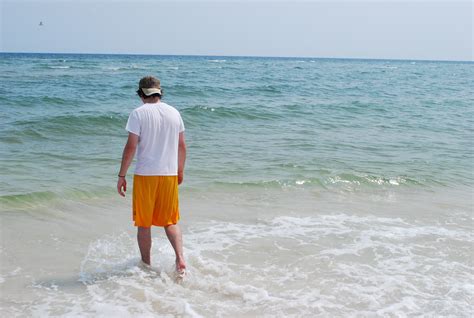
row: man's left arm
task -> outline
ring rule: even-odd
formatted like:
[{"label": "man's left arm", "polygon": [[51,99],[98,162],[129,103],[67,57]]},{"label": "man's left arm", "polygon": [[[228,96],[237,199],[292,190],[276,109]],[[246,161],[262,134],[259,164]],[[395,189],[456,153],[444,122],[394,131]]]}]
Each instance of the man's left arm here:
[{"label": "man's left arm", "polygon": [[117,190],[120,195],[124,197],[126,190],[126,175],[127,171],[133,160],[139,140],[139,136],[133,133],[129,133],[128,139],[123,151],[121,166],[117,183]]}]

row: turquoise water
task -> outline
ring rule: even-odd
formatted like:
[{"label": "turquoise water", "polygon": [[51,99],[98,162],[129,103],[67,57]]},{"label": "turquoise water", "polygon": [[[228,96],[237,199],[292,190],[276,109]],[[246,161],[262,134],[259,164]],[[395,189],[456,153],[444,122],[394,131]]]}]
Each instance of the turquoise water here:
[{"label": "turquoise water", "polygon": [[[441,316],[472,317],[474,291],[473,240],[474,63],[449,62],[276,58],[94,55],[28,54],[0,54],[0,313],[6,317],[137,317],[171,316],[184,317],[396,317]],[[165,91],[164,101],[179,109],[185,122],[188,153],[184,184],[180,188],[180,209],[188,276],[182,284],[174,283],[174,255],[164,233],[153,228],[152,269],[138,267],[139,257],[131,215],[131,197],[119,198],[114,186],[127,133],[124,129],[130,111],[141,104],[135,92],[139,78],[150,74],[160,77]]]},{"label": "turquoise water", "polygon": [[120,162],[121,153],[126,137],[124,129],[128,114],[141,103],[135,94],[137,82],[143,75],[152,74],[160,78],[165,91],[164,101],[178,108],[184,118],[189,151],[185,187],[189,189],[207,189],[215,187],[317,187],[329,190],[392,187],[471,186],[473,181],[473,157],[474,99],[473,95],[474,67],[473,63],[374,60],[158,56],[26,54],[0,54],[0,155],[2,170],[1,196],[3,200],[21,200],[55,196],[84,195],[111,192]]}]

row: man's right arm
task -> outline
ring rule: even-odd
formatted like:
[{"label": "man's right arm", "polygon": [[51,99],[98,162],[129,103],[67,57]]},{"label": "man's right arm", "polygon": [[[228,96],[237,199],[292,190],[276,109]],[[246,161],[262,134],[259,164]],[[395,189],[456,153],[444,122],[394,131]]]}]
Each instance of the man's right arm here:
[{"label": "man's right arm", "polygon": [[121,196],[125,196],[126,186],[127,185],[125,177],[127,173],[129,167],[133,160],[139,140],[139,136],[133,133],[129,133],[128,139],[123,151],[121,166],[119,173],[119,178],[117,184],[117,191]]},{"label": "man's right arm", "polygon": [[184,177],[184,170],[186,158],[186,146],[185,141],[184,132],[180,132],[182,133],[179,133],[178,156],[178,184],[182,184]]}]

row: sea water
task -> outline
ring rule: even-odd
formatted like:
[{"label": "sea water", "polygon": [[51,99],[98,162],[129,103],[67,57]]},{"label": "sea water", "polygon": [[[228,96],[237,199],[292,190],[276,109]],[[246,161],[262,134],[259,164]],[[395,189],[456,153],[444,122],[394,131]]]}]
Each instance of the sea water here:
[{"label": "sea water", "polygon": [[[0,231],[0,310],[2,316],[133,317],[175,316],[192,317],[314,317],[445,316],[468,317],[473,314],[474,275],[472,260],[473,232],[474,64],[459,62],[285,58],[35,54],[0,54]],[[188,151],[184,183],[180,188],[181,220],[189,276],[182,282],[174,281],[174,254],[161,228],[153,229],[152,268],[140,266],[130,206],[132,166],[129,171],[127,198],[119,197],[115,188],[122,150],[128,134],[124,129],[129,113],[141,104],[135,92],[139,78],[150,74],[161,78],[164,101],[180,110],[186,127]]]}]

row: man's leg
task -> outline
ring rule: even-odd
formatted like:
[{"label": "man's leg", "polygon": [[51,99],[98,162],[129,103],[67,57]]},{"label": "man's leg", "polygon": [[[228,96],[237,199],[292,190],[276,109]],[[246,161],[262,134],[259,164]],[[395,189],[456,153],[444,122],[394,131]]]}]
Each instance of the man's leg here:
[{"label": "man's leg", "polygon": [[152,243],[151,238],[151,227],[138,227],[137,235],[137,239],[141,255],[141,258],[143,262],[149,265],[151,264],[150,259],[150,252]]},{"label": "man's leg", "polygon": [[183,270],[187,267],[186,266],[183,253],[183,249],[182,236],[181,231],[178,225],[174,224],[175,225],[170,225],[165,227],[166,234],[175,252],[176,258],[176,269],[179,271]]}]

